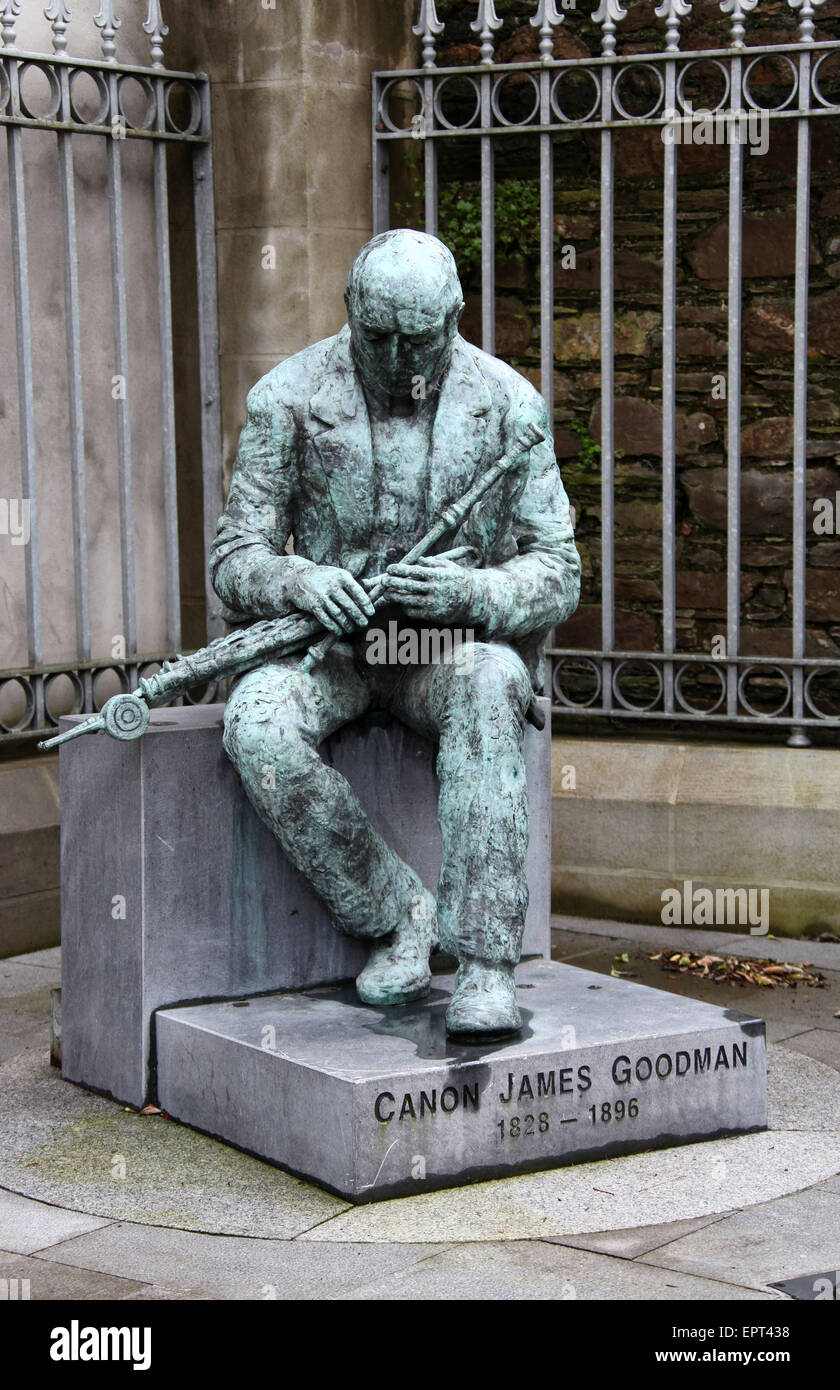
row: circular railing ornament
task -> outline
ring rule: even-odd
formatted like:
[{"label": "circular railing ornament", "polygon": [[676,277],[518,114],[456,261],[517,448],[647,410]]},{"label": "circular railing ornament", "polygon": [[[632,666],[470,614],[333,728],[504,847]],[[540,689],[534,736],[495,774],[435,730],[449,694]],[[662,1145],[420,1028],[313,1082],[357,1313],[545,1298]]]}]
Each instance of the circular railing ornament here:
[{"label": "circular railing ornament", "polygon": [[[479,116],[481,105],[481,97],[478,82],[471,76],[467,74],[442,78],[436,87],[433,100],[434,115],[440,124],[452,131],[464,130],[475,124]],[[472,87],[474,102],[472,111],[465,122],[457,123],[450,121],[443,111],[442,104],[443,98],[448,86],[454,87],[455,84]]]},{"label": "circular railing ornament", "polygon": [[[0,717],[0,732],[7,734],[17,734],[22,732],[32,724],[35,711],[35,693],[32,681],[25,676],[21,674],[0,680],[0,697],[10,687],[17,686],[22,694],[24,701],[24,709],[22,715],[16,724],[9,724]],[[2,707],[2,698],[0,698],[0,709]]]},{"label": "circular railing ornament", "polygon": [[[675,697],[680,706],[686,713],[694,715],[713,715],[722,706],[726,698],[727,691],[726,678],[720,668],[711,662],[705,663],[685,663],[676,672],[674,683],[674,691]],[[683,691],[683,681],[691,675],[697,677],[698,672],[709,671],[713,672],[720,685],[720,694],[716,702],[710,706],[692,704]]]},{"label": "circular railing ornament", "polygon": [[786,63],[793,77],[793,85],[786,99],[777,106],[765,106],[759,103],[753,95],[751,88],[751,75],[756,67],[768,62],[768,55],[760,55],[752,60],[745,69],[743,80],[743,95],[746,102],[751,108],[757,111],[772,114],[782,111],[789,107],[797,95],[799,83],[799,76],[798,69],[790,58],[785,54],[772,53],[771,60]]},{"label": "circular railing ornament", "polygon": [[[491,94],[491,108],[499,124],[510,127],[530,124],[539,109],[540,101],[540,91],[538,82],[532,73],[526,72],[521,74],[515,73],[505,74],[493,87]],[[521,84],[526,79],[533,87],[534,97],[533,104],[525,116],[518,119],[509,118],[503,113],[500,103],[506,88],[512,85],[515,93],[517,85]]]},{"label": "circular railing ornament", "polygon": [[[61,93],[59,80],[52,66],[38,62],[26,61],[19,66],[19,103],[22,114],[29,119],[36,120],[51,121],[57,119],[61,104]],[[28,75],[32,73],[38,73],[47,80],[49,91],[49,104],[43,109],[36,109],[32,96],[27,99],[26,87]],[[31,78],[27,84],[31,86]]]},{"label": "circular railing ornament", "polygon": [[[633,64],[620,70],[614,83],[612,95],[614,106],[623,118],[630,121],[646,121],[652,119],[659,110],[664,98],[665,86],[664,79],[659,69],[651,64]],[[651,74],[655,80],[655,87],[657,94],[651,107],[644,112],[633,113],[626,109],[620,97],[620,93],[631,75],[637,77],[641,74]]]},{"label": "circular railing ornament", "polygon": [[[569,709],[585,709],[594,705],[601,695],[602,685],[601,669],[597,663],[588,657],[571,655],[555,660],[552,671],[552,689],[558,701]],[[583,700],[572,699],[563,689],[558,678],[563,668],[565,665],[589,668],[594,677],[594,689],[589,699]]]},{"label": "circular railing ornament", "polygon": [[[792,685],[789,675],[782,667],[771,664],[751,664],[746,666],[739,676],[738,685],[738,695],[741,704],[752,717],[761,720],[773,719],[781,715],[791,702]],[[763,677],[770,677],[771,675],[778,676],[785,688],[784,698],[776,708],[762,711],[751,705],[745,693],[748,680]]]},{"label": "circular railing ornament", "polygon": [[[599,77],[594,70],[587,68],[563,68],[552,81],[550,93],[550,103],[552,110],[559,120],[565,123],[581,124],[590,121],[600,109],[602,95]],[[578,82],[582,78],[587,78],[591,83],[595,94],[593,103],[583,115],[571,116],[560,104],[559,93],[564,81],[570,78]]]},{"label": "circular railing ornament", "polygon": [[[637,713],[644,713],[653,710],[659,703],[662,697],[664,686],[662,674],[657,665],[645,658],[630,657],[622,660],[615,666],[612,678],[612,689],[615,700],[626,710]],[[652,699],[644,703],[636,703],[627,698],[620,688],[620,678],[626,669],[634,666],[645,668],[652,674],[655,679],[657,686],[656,692]]]}]

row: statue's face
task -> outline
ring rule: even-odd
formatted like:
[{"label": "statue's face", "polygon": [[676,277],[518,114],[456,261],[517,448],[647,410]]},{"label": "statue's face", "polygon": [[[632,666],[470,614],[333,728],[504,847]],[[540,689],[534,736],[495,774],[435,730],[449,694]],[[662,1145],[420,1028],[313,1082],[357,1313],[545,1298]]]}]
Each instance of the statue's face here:
[{"label": "statue's face", "polygon": [[448,363],[457,320],[454,325],[439,311],[382,302],[365,306],[349,316],[355,361],[367,385],[376,393],[400,397],[411,396],[413,388],[434,384]]},{"label": "statue's face", "polygon": [[380,395],[421,398],[420,383],[427,388],[435,384],[448,364],[463,305],[459,296],[454,308],[452,286],[445,281],[439,257],[407,235],[404,242],[398,239],[369,257],[353,297],[348,299],[347,305],[354,359],[368,389]]}]

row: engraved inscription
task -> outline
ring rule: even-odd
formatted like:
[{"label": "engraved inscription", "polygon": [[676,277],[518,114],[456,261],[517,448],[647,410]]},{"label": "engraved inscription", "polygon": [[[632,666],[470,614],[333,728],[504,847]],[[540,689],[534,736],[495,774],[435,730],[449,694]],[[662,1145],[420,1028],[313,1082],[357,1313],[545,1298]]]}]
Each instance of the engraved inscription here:
[{"label": "engraved inscription", "polygon": [[[584,1064],[524,1072],[508,1071],[501,1090],[491,1082],[492,1091],[482,1097],[482,1084],[478,1081],[397,1094],[386,1090],[375,1096],[374,1114],[377,1121],[384,1124],[451,1115],[458,1111],[479,1112],[483,1099],[511,1108],[508,1119],[494,1120],[501,1141],[548,1133],[553,1123],[558,1125],[578,1123],[577,1117],[568,1113],[575,1108],[574,1102],[596,1086],[596,1092],[611,1083],[617,1087],[684,1084],[687,1080],[748,1067],[748,1039],[735,1042],[633,1056],[621,1052],[594,1078],[592,1065]],[[640,1112],[640,1095],[623,1093],[622,1097],[595,1102],[584,1114],[592,1125],[613,1125],[636,1119]],[[554,1102],[553,1110],[536,1108],[539,1102]],[[516,1114],[512,1111],[527,1108],[528,1114]]]}]

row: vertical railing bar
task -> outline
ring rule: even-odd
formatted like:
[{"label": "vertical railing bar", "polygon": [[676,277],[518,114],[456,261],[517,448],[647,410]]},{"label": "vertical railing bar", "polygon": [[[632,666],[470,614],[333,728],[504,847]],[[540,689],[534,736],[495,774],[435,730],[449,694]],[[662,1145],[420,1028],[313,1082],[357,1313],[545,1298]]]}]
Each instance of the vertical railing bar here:
[{"label": "vertical railing bar", "polygon": [[[430,235],[437,236],[439,215],[438,170],[438,152],[436,139],[425,139],[424,145],[425,230]],[[424,79],[424,107],[425,129],[427,133],[434,129],[434,78],[430,76]]]},{"label": "vertical railing bar", "polygon": [[[495,154],[492,135],[484,133],[480,136],[481,186],[481,275],[482,297],[482,348],[491,355],[495,349]],[[484,69],[480,78],[480,116],[482,132],[489,132],[492,125],[492,95],[494,78],[489,70],[494,60],[494,34],[502,25],[502,19],[496,14],[494,0],[478,0],[477,13],[469,28],[480,36],[480,61]]]},{"label": "vertical railing bar", "polygon": [[[158,278],[158,307],[161,381],[161,417],[168,646],[176,652],[181,648],[181,619],[175,420],[172,310],[167,164],[167,151],[165,141],[155,141],[153,155],[155,222]],[[165,81],[160,77],[155,84],[158,129],[165,129]]]},{"label": "vertical railing bar", "polygon": [[[73,137],[70,132],[58,132],[57,137],[60,199],[61,203],[65,310],[65,325],[73,523],[75,616],[78,659],[82,662],[90,661],[91,652],[87,529],[85,448],[78,266],[78,247],[76,218]],[[58,70],[60,86],[62,119],[70,121],[69,71],[61,66]],[[87,669],[81,675],[86,709],[92,709],[92,674]]]},{"label": "vertical railing bar", "polygon": [[372,85],[372,184],[373,206],[373,232],[375,236],[389,229],[390,223],[390,150],[388,142],[378,140],[378,129],[380,125],[379,104],[381,93],[380,81],[375,76]]},{"label": "vertical railing bar", "polygon": [[[666,141],[664,152],[663,208],[663,295],[662,442],[663,465],[662,480],[662,568],[663,590],[663,707],[666,714],[674,711],[674,664],[672,658],[676,648],[676,493],[675,488],[676,466],[676,322],[677,153],[675,141]],[[665,67],[665,108],[671,112],[676,110],[676,63],[670,59]]]},{"label": "vertical railing bar", "polygon": [[[495,179],[493,138],[483,134],[480,138],[481,184],[481,281],[482,303],[482,346],[484,351],[492,354],[495,349]],[[490,127],[492,110],[491,106],[492,78],[491,73],[482,73],[480,81],[481,122],[484,130]]]},{"label": "vertical railing bar", "polygon": [[[741,376],[742,334],[743,178],[744,174],[741,112],[743,101],[742,84],[743,60],[736,52],[731,59],[730,82],[730,108],[733,114],[729,146],[728,302],[727,417],[727,625],[726,648],[727,666],[726,683],[727,715],[733,718],[738,715],[738,661],[740,653],[741,483],[741,424],[742,390]],[[736,120],[738,124],[738,137],[735,133]]]},{"label": "vertical railing bar", "polygon": [[[793,580],[792,603],[794,660],[804,660],[806,648],[806,514],[808,296],[809,284],[811,132],[808,116],[804,115],[797,120],[797,160],[795,272],[793,476]],[[808,112],[811,83],[811,54],[800,53],[799,70],[799,110]],[[793,669],[792,716],[800,720],[804,713],[804,668],[800,665]],[[808,746],[810,742],[802,727],[793,731],[787,743],[791,746]]]},{"label": "vertical railing bar", "polygon": [[[422,65],[427,71],[423,83],[423,113],[422,132],[424,137],[434,129],[435,119],[434,103],[435,85],[432,73],[436,62],[436,40],[446,27],[438,19],[434,0],[422,0],[418,21],[411,31],[422,41]],[[424,150],[424,197],[425,209],[424,226],[427,234],[436,236],[438,229],[438,200],[437,147],[435,141],[426,139]]]},{"label": "vertical railing bar", "polygon": [[[554,403],[554,149],[552,135],[543,133],[539,138],[540,144],[540,339],[541,389],[548,410],[549,420],[553,423]],[[541,123],[548,124],[550,114],[550,72],[544,70],[540,75],[540,95]]]},{"label": "vertical railing bar", "polygon": [[[209,556],[222,506],[222,473],[217,282],[212,144],[208,138],[206,143],[194,147],[193,166],[198,306],[199,364],[201,400],[201,430],[205,561]],[[217,597],[210,582],[209,567],[205,562],[205,587],[207,610],[207,638],[211,640],[222,633],[224,627]],[[202,129],[205,134],[210,133],[210,81],[205,77],[201,84]]]},{"label": "vertical railing bar", "polygon": [[[29,502],[29,536],[24,560],[27,613],[28,661],[33,667],[43,664],[39,561],[32,352],[25,187],[21,129],[8,125],[7,131],[14,295],[16,325],[21,461],[22,503]],[[20,108],[19,63],[10,58],[8,65],[11,108]],[[43,727],[44,716],[42,683],[35,683],[35,728]]]},{"label": "vertical railing bar", "polygon": [[[122,143],[118,133],[108,138],[108,188],[110,227],[112,295],[116,387],[116,406],[123,621],[127,655],[135,655],[137,651],[132,464],[124,227],[122,188]],[[121,128],[118,78],[114,72],[108,75],[112,130],[119,132]]]},{"label": "vertical railing bar", "polygon": [[[604,652],[613,651],[615,644],[614,580],[614,295],[613,281],[614,191],[613,130],[606,128],[601,130],[601,223],[600,228],[601,296],[601,560],[602,647]],[[602,121],[611,120],[613,63],[609,61],[602,67]],[[612,661],[605,657],[602,664],[602,709],[609,710],[613,708]]]},{"label": "vertical railing bar", "polygon": [[[540,148],[540,340],[541,390],[546,403],[549,422],[553,435],[554,421],[554,150],[552,137],[548,134],[539,136]],[[544,69],[540,75],[540,119],[542,124],[548,124],[550,117],[550,93],[551,73]],[[550,698],[553,694],[552,671],[552,659],[547,658],[544,694]],[[547,637],[547,646],[553,646],[554,634],[553,628]]]}]

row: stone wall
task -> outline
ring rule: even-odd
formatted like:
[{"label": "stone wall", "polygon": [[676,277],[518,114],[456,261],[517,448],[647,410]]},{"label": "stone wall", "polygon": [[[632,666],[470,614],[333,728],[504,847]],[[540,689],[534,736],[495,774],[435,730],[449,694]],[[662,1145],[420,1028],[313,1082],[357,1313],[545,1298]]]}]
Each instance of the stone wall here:
[{"label": "stone wall", "polygon": [[[773,129],[766,155],[745,155],[744,264],[742,651],[752,654],[791,655],[792,416],[795,124],[785,121]],[[728,148],[711,144],[684,146],[678,152],[677,600],[678,647],[686,651],[710,650],[711,638],[726,631],[726,467],[727,273]],[[663,146],[658,129],[634,129],[616,136],[616,635],[618,648],[656,649],[661,639],[661,291]],[[599,275],[600,138],[594,133],[559,137],[556,143],[555,231],[556,235],[555,365],[557,453],[578,518],[577,534],[585,568],[581,607],[559,635],[564,646],[600,647]],[[814,120],[813,141],[808,456],[808,654],[840,656],[840,540],[813,532],[811,504],[840,490],[840,400],[836,386],[840,348],[840,194],[836,191],[840,121]],[[497,350],[539,385],[537,140],[508,136],[497,144]],[[477,214],[477,142],[455,140],[442,149],[442,234],[458,253],[468,290],[466,335],[480,339]],[[501,0],[496,59],[507,62],[537,57],[538,34],[527,22],[534,6],[515,0]],[[445,0],[438,8],[447,25],[438,64],[477,63],[480,50],[468,26],[476,5]],[[633,3],[618,28],[620,53],[662,50],[664,26],[648,3]],[[682,24],[684,50],[726,45],[729,28],[717,4],[700,0]],[[796,41],[797,18],[786,4],[764,0],[747,21],[748,43]],[[554,44],[556,57],[585,57],[600,50],[600,31],[582,7],[568,12]],[[407,141],[396,196],[396,218],[421,226],[417,143]],[[755,71],[756,92],[778,100],[785,90],[785,68],[776,62]],[[830,0],[817,11],[817,38],[840,36],[840,3]],[[693,97],[697,108],[719,99],[708,70]],[[840,61],[834,59],[830,76],[836,87]]]},{"label": "stone wall", "polygon": [[213,106],[225,473],[230,479],[248,389],[277,362],[341,327],[344,320],[343,290],[348,268],[371,232],[370,123],[370,73],[377,68],[404,65],[413,60],[413,0],[343,0],[342,4],[287,0],[269,5],[257,0],[169,0],[170,62],[211,75]]}]

